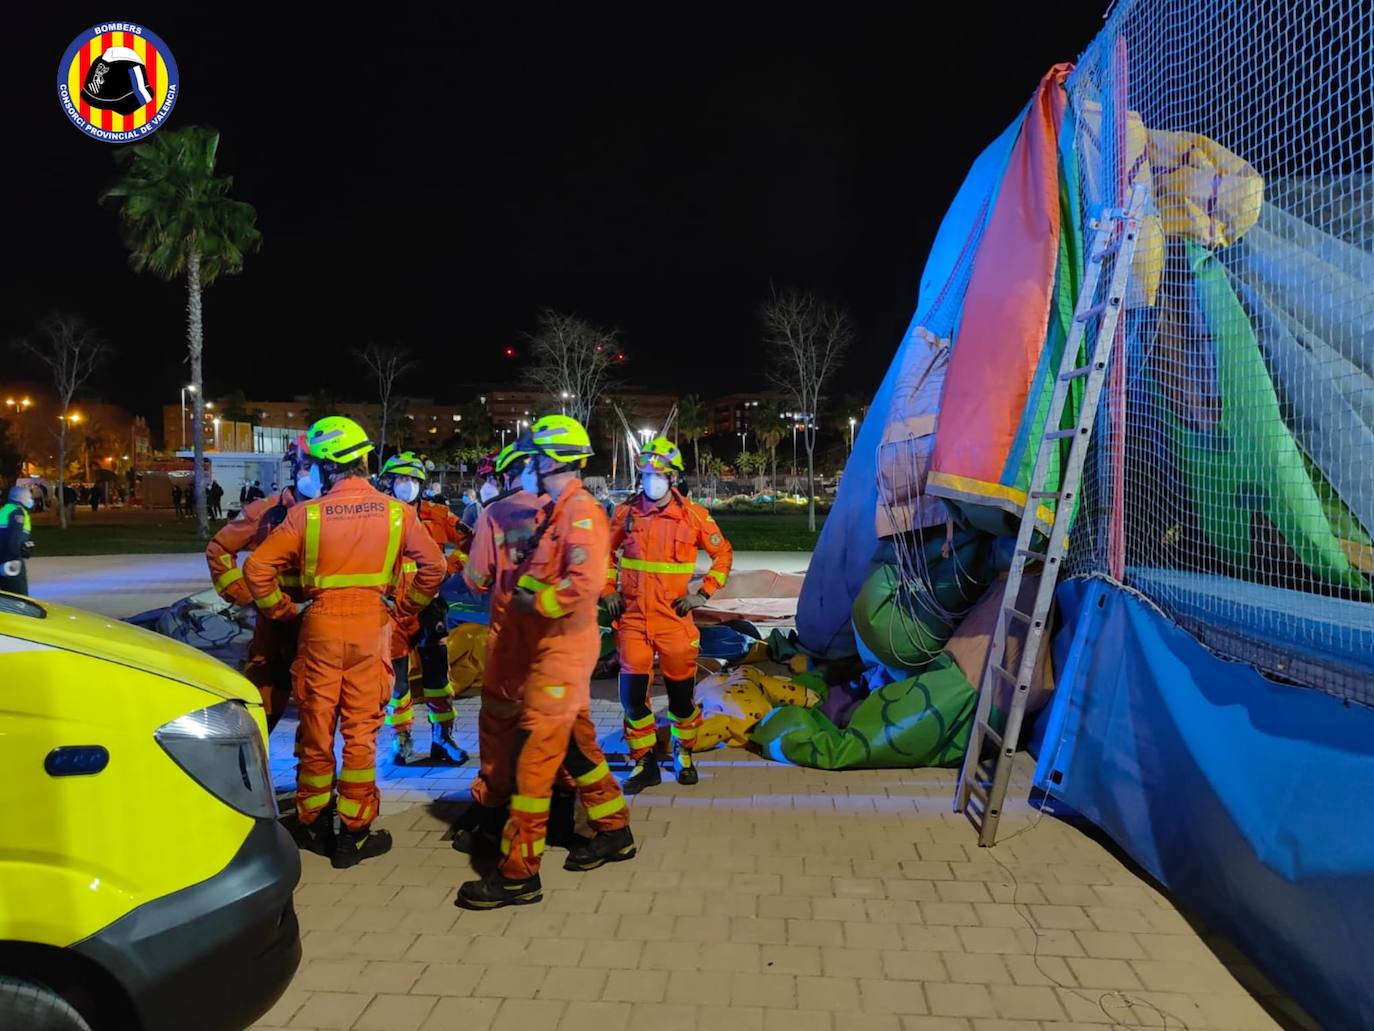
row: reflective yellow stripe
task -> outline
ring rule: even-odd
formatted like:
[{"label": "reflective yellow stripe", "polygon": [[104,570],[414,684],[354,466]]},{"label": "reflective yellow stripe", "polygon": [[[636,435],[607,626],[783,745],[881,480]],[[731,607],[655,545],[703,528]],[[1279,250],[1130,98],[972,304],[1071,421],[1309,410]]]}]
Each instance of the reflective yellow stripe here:
[{"label": "reflective yellow stripe", "polygon": [[720,586],[724,586],[727,580],[727,575],[723,572],[712,570],[707,574],[708,578],[715,580]]},{"label": "reflective yellow stripe", "polygon": [[644,572],[666,574],[692,574],[695,569],[695,563],[663,562],[658,562],[629,558],[622,558],[620,562],[621,569],[625,569]]},{"label": "reflective yellow stripe", "polygon": [[633,729],[641,729],[655,725],[655,716],[651,713],[640,719],[631,719],[627,717],[625,721],[628,726]]},{"label": "reflective yellow stripe", "polygon": [[269,609],[274,607],[280,603],[283,599],[283,593],[278,589],[274,588],[273,591],[264,597],[255,599],[256,606],[261,609]]},{"label": "reflective yellow stripe", "polygon": [[428,718],[431,723],[440,723],[449,722],[455,719],[456,715],[455,711],[451,709],[447,711],[438,713],[432,712],[428,713]]},{"label": "reflective yellow stripe", "polygon": [[425,607],[433,600],[433,596],[425,594],[412,587],[407,592],[407,600],[416,605],[421,607]]},{"label": "reflective yellow stripe", "polygon": [[627,743],[631,749],[647,748],[653,746],[657,740],[657,732],[643,736],[635,737],[627,737]]},{"label": "reflective yellow stripe", "polygon": [[243,577],[242,571],[235,566],[224,573],[214,581],[214,587],[216,591],[222,593],[229,585],[242,579]]},{"label": "reflective yellow stripe", "polygon": [[546,589],[553,586],[537,579],[525,573],[519,578],[517,586],[520,588],[536,592]]},{"label": "reflective yellow stripe", "polygon": [[425,698],[441,698],[453,696],[453,689],[451,684],[446,684],[443,688],[437,689],[432,689],[426,688],[423,693]]},{"label": "reflective yellow stripe", "polygon": [[414,712],[413,708],[407,705],[402,709],[392,712],[385,717],[385,721],[388,726],[405,726],[413,722],[414,716]]},{"label": "reflective yellow stripe", "polygon": [[543,798],[519,795],[512,795],[509,809],[513,812],[521,812],[534,814],[545,813],[550,809],[551,799],[547,797]]},{"label": "reflective yellow stripe", "polygon": [[[546,843],[545,839],[538,839],[531,844],[522,845],[522,854],[527,858],[542,855],[545,850]],[[501,842],[501,855],[508,855],[510,851],[510,844],[509,839],[503,838]]]},{"label": "reflective yellow stripe", "polygon": [[333,785],[335,777],[334,771],[321,774],[310,774],[302,772],[298,773],[297,779],[299,784],[308,787],[329,787]]},{"label": "reflective yellow stripe", "polygon": [[399,502],[391,501],[389,505],[389,533],[387,549],[382,570],[374,573],[346,574],[323,576],[317,575],[321,515],[319,505],[308,505],[306,511],[305,558],[302,580],[304,585],[327,588],[383,586],[391,582],[400,550],[401,538],[404,522],[404,506]]},{"label": "reflective yellow stripe", "polygon": [[306,509],[305,546],[305,558],[302,573],[302,580],[305,585],[310,585],[314,583],[318,562],[321,512],[318,505],[308,505]]},{"label": "reflective yellow stripe", "polygon": [[376,776],[375,768],[359,769],[345,769],[341,770],[338,776],[338,781],[342,783],[363,784],[375,782]]},{"label": "reflective yellow stripe", "polygon": [[284,587],[297,587],[301,586],[302,580],[301,576],[297,574],[282,574],[277,577],[278,585]]},{"label": "reflective yellow stripe", "polygon": [[456,550],[456,554],[460,562],[466,565],[469,559],[469,554],[461,550]]},{"label": "reflective yellow stripe", "polygon": [[402,573],[412,574],[418,571],[418,564],[414,561],[410,559],[404,559],[401,564],[401,569]]},{"label": "reflective yellow stripe", "polygon": [[610,775],[609,766],[604,761],[596,766],[590,771],[573,779],[576,785],[585,787],[594,784]]},{"label": "reflective yellow stripe", "polygon": [[696,726],[689,729],[681,729],[676,725],[671,726],[671,735],[680,740],[695,740],[698,732]]},{"label": "reflective yellow stripe", "polygon": [[537,597],[537,609],[546,617],[556,619],[566,615],[566,610],[558,603],[556,587],[549,586],[540,591]]},{"label": "reflective yellow stripe", "polygon": [[332,796],[332,792],[324,792],[324,793],[308,796],[300,801],[300,806],[307,811],[311,811],[319,809],[327,805]]},{"label": "reflective yellow stripe", "polygon": [[592,821],[602,819],[625,808],[626,804],[623,794],[618,794],[615,798],[600,805],[590,806],[586,809],[587,818]]},{"label": "reflective yellow stripe", "polygon": [[338,800],[337,807],[338,811],[341,815],[353,817],[358,816],[362,808],[362,803],[358,801],[341,795]]}]

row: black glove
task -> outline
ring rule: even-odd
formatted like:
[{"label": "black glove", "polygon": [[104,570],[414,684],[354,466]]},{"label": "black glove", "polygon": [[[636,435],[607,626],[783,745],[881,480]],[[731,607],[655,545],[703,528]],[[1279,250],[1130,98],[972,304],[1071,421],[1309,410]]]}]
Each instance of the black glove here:
[{"label": "black glove", "polygon": [[26,559],[31,556],[36,549],[36,543],[32,540],[25,540],[22,545],[22,557]]},{"label": "black glove", "polygon": [[673,603],[674,611],[680,616],[686,616],[695,609],[707,604],[708,598],[699,592],[695,592],[676,599]]},{"label": "black glove", "polygon": [[623,596],[618,592],[603,597],[602,601],[609,617],[613,621],[618,620],[623,613],[625,608]]}]

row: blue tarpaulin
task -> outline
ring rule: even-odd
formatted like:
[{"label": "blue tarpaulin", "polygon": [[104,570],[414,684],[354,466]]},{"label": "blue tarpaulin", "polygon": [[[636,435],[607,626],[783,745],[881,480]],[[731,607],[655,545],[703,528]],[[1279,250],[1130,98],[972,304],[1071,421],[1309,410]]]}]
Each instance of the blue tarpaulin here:
[{"label": "blue tarpaulin", "polygon": [[1139,597],[1104,580],[1069,580],[1057,592],[1066,629],[1056,642],[1057,685],[1035,783],[1101,827],[1183,904],[1236,942],[1265,972],[1326,1028],[1374,1028],[1374,826],[1374,711],[1316,691],[1270,682],[1249,667],[1221,659]]}]

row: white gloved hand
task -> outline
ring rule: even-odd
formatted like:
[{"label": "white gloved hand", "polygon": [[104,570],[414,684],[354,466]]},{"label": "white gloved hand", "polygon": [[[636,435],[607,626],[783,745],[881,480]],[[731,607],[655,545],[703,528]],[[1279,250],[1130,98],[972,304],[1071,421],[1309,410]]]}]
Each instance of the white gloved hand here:
[{"label": "white gloved hand", "polygon": [[20,575],[22,571],[22,563],[19,559],[4,563],[0,568],[0,573],[6,576],[12,577]]}]

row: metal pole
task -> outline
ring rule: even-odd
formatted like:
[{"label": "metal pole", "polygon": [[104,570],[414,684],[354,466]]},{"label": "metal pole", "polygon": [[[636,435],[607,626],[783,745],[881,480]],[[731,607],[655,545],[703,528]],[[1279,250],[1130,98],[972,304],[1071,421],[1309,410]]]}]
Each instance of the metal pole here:
[{"label": "metal pole", "polygon": [[181,450],[185,450],[186,444],[186,419],[185,386],[180,391],[181,401],[180,434],[181,442]]}]

